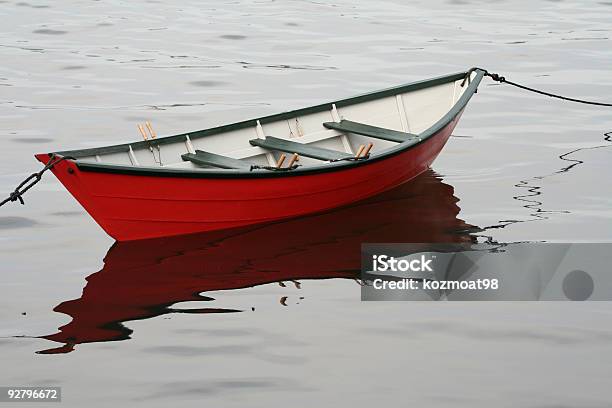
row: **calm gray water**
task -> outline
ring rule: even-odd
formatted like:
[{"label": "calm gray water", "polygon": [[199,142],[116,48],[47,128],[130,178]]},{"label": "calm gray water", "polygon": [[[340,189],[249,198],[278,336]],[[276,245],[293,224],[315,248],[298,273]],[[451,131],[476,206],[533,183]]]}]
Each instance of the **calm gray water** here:
[{"label": "calm gray water", "polygon": [[[248,233],[212,251],[157,248],[139,251],[119,246],[108,252],[112,242],[51,175],[26,196],[27,206],[9,205],[0,209],[0,385],[62,385],[64,406],[153,406],[214,404],[218,406],[406,405],[446,407],[609,407],[611,403],[612,314],[608,303],[361,303],[359,287],[350,277],[360,240],[401,241],[443,240],[448,227],[475,226],[486,230],[478,235],[499,241],[610,242],[612,227],[611,150],[602,133],[612,130],[612,110],[559,102],[484,81],[443,153],[417,185],[399,192],[389,211],[384,203],[356,210],[388,227],[364,234],[345,224],[350,212],[278,227],[288,242],[295,238],[288,231],[310,231],[286,248],[306,248],[304,258],[288,257],[281,243],[261,244],[273,233]],[[333,1],[120,2],[0,1],[0,192],[8,193],[21,179],[39,168],[33,153],[103,145],[140,139],[135,124],[150,119],[159,134],[168,135],[304,106],[477,66],[505,74],[509,79],[572,96],[610,101],[612,93],[612,2],[602,1],[458,1]],[[260,273],[279,258],[283,264],[280,278],[262,278]],[[236,283],[234,258],[255,266]],[[288,280],[310,274],[336,279],[302,280],[299,288]],[[198,267],[223,275],[214,283]],[[263,255],[250,254],[252,245],[262,245]]]}]

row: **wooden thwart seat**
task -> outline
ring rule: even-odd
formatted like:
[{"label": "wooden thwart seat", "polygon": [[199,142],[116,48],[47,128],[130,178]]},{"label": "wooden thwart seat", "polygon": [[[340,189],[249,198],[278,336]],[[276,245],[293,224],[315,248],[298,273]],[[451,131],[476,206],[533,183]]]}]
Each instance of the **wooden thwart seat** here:
[{"label": "wooden thwart seat", "polygon": [[270,150],[275,150],[290,153],[296,153],[302,156],[308,157],[320,160],[329,161],[351,158],[354,156],[351,154],[339,151],[312,146],[283,139],[268,136],[264,139],[253,139],[249,141],[251,145],[261,147]]},{"label": "wooden thwart seat", "polygon": [[237,169],[250,170],[252,163],[229,157],[208,152],[197,149],[195,153],[186,153],[181,156],[183,160],[192,162],[197,165],[204,165],[226,169]]},{"label": "wooden thwart seat", "polygon": [[352,133],[374,138],[401,143],[408,140],[412,140],[418,138],[418,136],[413,134],[369,125],[342,119],[340,122],[326,122],[322,124],[327,128],[337,130],[343,132]]}]

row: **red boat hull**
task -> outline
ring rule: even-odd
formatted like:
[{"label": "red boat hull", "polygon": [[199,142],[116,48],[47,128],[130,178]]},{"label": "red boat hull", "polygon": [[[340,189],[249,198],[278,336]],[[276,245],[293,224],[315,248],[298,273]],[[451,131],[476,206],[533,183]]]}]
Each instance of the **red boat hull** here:
[{"label": "red boat hull", "polygon": [[[56,165],[52,170],[55,175],[103,229],[111,236],[119,241],[146,239],[224,229],[291,218],[343,206],[388,190],[412,179],[427,169],[442,149],[458,121],[459,115],[442,129],[421,143],[392,156],[342,170],[286,177],[252,178],[186,178],[174,176],[151,176],[90,171],[82,171],[73,161],[67,160]],[[50,159],[48,155],[41,154],[35,157],[46,164]]]},{"label": "red boat hull", "polygon": [[[283,281],[292,286],[291,280],[346,278],[358,278],[361,264],[361,244],[365,242],[472,243],[476,240],[470,233],[479,229],[458,218],[460,210],[452,187],[444,183],[431,170],[408,183],[359,203],[329,212],[268,224],[168,238],[113,244],[104,258],[102,269],[86,278],[86,284],[79,298],[62,302],[52,310],[71,316],[71,320],[56,333],[43,337],[66,345],[41,352],[46,354],[70,352],[79,343],[123,340],[131,337],[132,329],[125,322],[150,318],[171,313],[196,313],[204,315],[237,312],[244,309],[231,307],[236,297],[227,298],[225,293],[211,293]],[[185,304],[178,308],[172,305],[190,301],[205,302],[194,305]]]}]

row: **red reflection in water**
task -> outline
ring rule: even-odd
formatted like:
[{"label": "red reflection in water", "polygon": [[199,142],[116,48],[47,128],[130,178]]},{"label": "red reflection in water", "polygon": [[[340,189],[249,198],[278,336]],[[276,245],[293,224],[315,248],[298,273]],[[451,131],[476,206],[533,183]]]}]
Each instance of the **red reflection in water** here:
[{"label": "red reflection in water", "polygon": [[[57,333],[42,337],[65,345],[38,353],[64,353],[73,351],[75,344],[128,339],[132,331],[123,325],[125,321],[144,319],[178,311],[171,308],[174,303],[193,300],[215,300],[200,293],[210,291],[234,289],[281,281],[306,279],[357,278],[360,270],[360,245],[367,242],[470,242],[474,239],[469,233],[474,227],[457,218],[460,210],[452,187],[446,184],[430,170],[410,182],[376,197],[335,211],[277,223],[194,235],[136,242],[116,243],[108,251],[102,269],[86,278],[87,283],[80,298],[63,302],[53,310],[72,316],[72,321],[61,327]],[[240,311],[231,309],[203,308],[180,310],[181,313],[219,313]]]}]

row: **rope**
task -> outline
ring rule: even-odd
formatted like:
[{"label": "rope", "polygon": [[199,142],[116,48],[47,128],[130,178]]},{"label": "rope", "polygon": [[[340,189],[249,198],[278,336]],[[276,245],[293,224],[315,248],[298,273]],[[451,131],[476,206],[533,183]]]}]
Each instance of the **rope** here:
[{"label": "rope", "polygon": [[[503,228],[516,223],[535,221],[549,219],[542,213],[562,213],[567,211],[554,211],[541,209],[543,202],[529,198],[538,196],[542,194],[540,186],[529,184],[531,180],[540,180],[558,174],[567,172],[577,165],[585,163],[581,160],[568,159],[567,156],[582,150],[609,147],[609,144],[576,149],[558,156],[560,159],[573,162],[574,163],[554,172],[546,175],[533,177],[527,180],[521,180],[514,186],[520,188],[526,188],[529,194],[515,196],[514,199],[528,203],[522,206],[535,212],[529,215],[535,218],[528,220],[511,220],[499,221],[499,224],[494,225],[483,228],[482,231],[493,229]],[[478,67],[474,67],[469,70],[461,84],[462,88],[467,83],[469,84],[472,72],[476,70],[481,70],[487,76],[499,83],[506,83],[521,89],[547,96],[567,101],[597,106],[612,107],[612,104],[568,97],[543,91],[510,81],[508,81],[505,77],[495,73],[490,73],[486,70]],[[606,142],[612,142],[612,131],[603,133]],[[488,242],[496,242],[492,237],[484,235]]]},{"label": "rope", "polygon": [[[471,73],[475,70],[480,70],[484,72],[484,75],[489,77],[495,81],[501,83],[505,83],[516,87],[525,90],[542,95],[567,101],[591,105],[610,107],[612,107],[612,103],[606,103],[586,100],[568,97],[540,90],[533,88],[511,81],[507,80],[504,76],[494,73],[490,73],[486,70],[481,68],[476,67],[472,68],[468,71],[466,79],[469,81]],[[462,87],[465,83],[465,79],[462,85]]]},{"label": "rope", "polygon": [[39,171],[30,175],[16,187],[14,191],[9,194],[8,198],[4,199],[0,204],[0,207],[9,202],[19,201],[23,206],[25,203],[22,196],[31,188],[38,183],[41,179],[43,174],[47,171],[51,169],[57,164],[64,160],[71,159],[73,158],[68,156],[59,157],[52,155],[50,161]]},{"label": "rope", "polygon": [[271,166],[251,165],[250,170],[251,171],[258,169],[260,169],[272,171],[291,171],[301,166],[297,164],[290,167],[280,167],[282,168]]},{"label": "rope", "polygon": [[334,159],[329,162],[349,161],[360,161],[369,159],[370,155],[369,152],[367,155],[358,157],[347,157],[338,159]]}]

